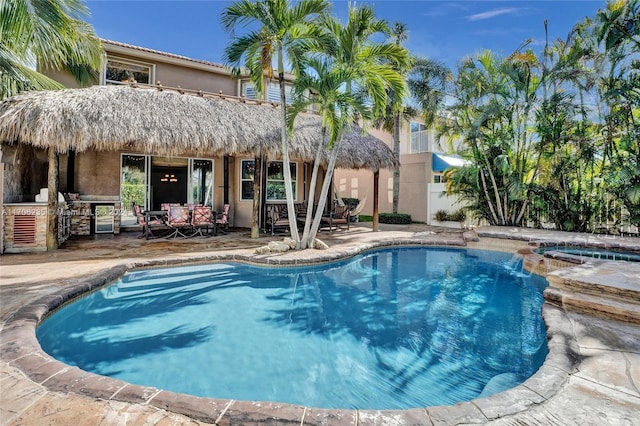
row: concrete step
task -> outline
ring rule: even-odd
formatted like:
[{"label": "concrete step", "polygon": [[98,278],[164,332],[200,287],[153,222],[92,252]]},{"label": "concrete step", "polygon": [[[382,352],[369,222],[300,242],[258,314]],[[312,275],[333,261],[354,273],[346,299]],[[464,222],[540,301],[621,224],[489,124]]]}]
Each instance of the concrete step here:
[{"label": "concrete step", "polygon": [[545,300],[554,305],[563,307],[565,309],[605,318],[640,324],[640,302],[584,293],[552,287],[548,287],[544,293]]},{"label": "concrete step", "polygon": [[549,273],[547,277],[550,287],[545,290],[545,298],[548,302],[568,309],[640,324],[640,264],[635,262],[604,262],[597,264],[589,263],[574,267],[562,269]]}]

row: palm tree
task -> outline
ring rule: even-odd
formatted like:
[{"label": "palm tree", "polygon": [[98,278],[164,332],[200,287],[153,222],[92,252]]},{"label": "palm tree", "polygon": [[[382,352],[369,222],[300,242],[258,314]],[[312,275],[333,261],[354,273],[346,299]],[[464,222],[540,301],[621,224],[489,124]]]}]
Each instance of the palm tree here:
[{"label": "palm tree", "polygon": [[[42,69],[67,70],[81,85],[95,80],[103,58],[103,47],[92,27],[82,20],[89,12],[81,0],[62,0],[40,1],[13,0],[0,2],[0,100],[23,91],[32,90],[63,89],[61,84],[33,69],[36,65]],[[48,153],[49,162],[48,181],[49,194],[48,207],[52,212],[56,209],[56,195],[58,191],[58,153],[51,147]],[[49,215],[47,226],[47,250],[55,250],[58,246],[56,237],[57,215]]]},{"label": "palm tree", "polygon": [[0,98],[5,98],[26,90],[62,89],[61,84],[32,69],[36,64],[42,69],[59,69],[69,71],[81,85],[95,80],[102,63],[103,51],[101,43],[91,26],[82,20],[88,16],[88,10],[81,0],[37,1],[13,0],[1,2],[0,11]]},{"label": "palm tree", "polygon": [[[241,0],[227,7],[223,12],[221,19],[223,26],[234,38],[226,48],[224,54],[225,60],[234,66],[238,73],[242,64],[248,71],[257,93],[264,93],[265,81],[273,77],[274,72],[273,63],[275,59],[280,91],[280,106],[282,122],[281,135],[281,143],[286,199],[289,212],[294,212],[294,205],[288,146],[288,134],[286,122],[285,67],[285,59],[291,63],[294,72],[298,72],[300,67],[299,61],[303,53],[319,45],[322,38],[316,26],[311,23],[313,18],[328,11],[330,4],[325,0],[303,0],[293,3],[288,0],[261,0],[255,1]],[[295,215],[289,214],[289,222],[292,237],[299,246],[299,238]],[[252,237],[257,236],[258,232],[257,218],[260,212],[255,209],[259,204],[254,201]],[[238,25],[245,26],[253,26],[247,34],[236,37],[235,30]],[[254,193],[254,199],[260,195]]]},{"label": "palm tree", "polygon": [[[522,220],[527,203],[526,192],[532,176],[531,171],[535,164],[535,140],[528,130],[529,120],[534,107],[539,80],[533,71],[537,64],[537,59],[530,51],[516,52],[507,58],[498,58],[489,50],[478,55],[476,59],[468,58],[459,67],[455,93],[456,101],[448,108],[451,116],[443,125],[445,131],[462,136],[469,149],[468,154],[476,164],[478,175],[477,183],[480,190],[470,202],[485,205],[480,211],[491,224],[506,225],[518,224]],[[448,188],[454,189],[458,179],[454,179]],[[450,174],[463,173],[466,177],[466,171],[460,171]],[[473,193],[465,192],[461,195],[468,195]]]},{"label": "palm tree", "polygon": [[[393,147],[396,157],[400,158],[400,130],[402,121],[410,122],[415,117],[421,116],[426,126],[434,125],[438,113],[444,105],[445,89],[451,74],[448,68],[440,62],[426,58],[411,57],[408,69],[399,71],[406,78],[410,99],[407,99],[403,96],[398,97],[393,91],[389,91],[389,96],[391,100],[387,105],[384,115],[376,118],[374,125],[393,134]],[[398,213],[400,182],[400,170],[398,166],[394,171],[393,180],[393,212]],[[398,30],[397,23],[393,34]]]},{"label": "palm tree", "polygon": [[626,43],[634,44],[636,52],[640,47],[640,2],[637,0],[620,0],[608,2],[605,8],[598,11],[596,18],[599,24],[596,30],[596,35],[599,41],[603,41],[607,50],[614,48]]},{"label": "palm tree", "polygon": [[[392,111],[393,123],[392,122],[393,144],[393,150],[397,158],[400,158],[400,134],[401,120],[403,113],[404,98],[404,93],[397,93],[390,91],[389,96],[391,100],[390,106]],[[399,164],[394,168],[393,177],[392,212],[398,213],[400,182],[400,166]],[[392,34],[393,42],[398,46],[402,46],[404,42],[408,39],[408,28],[404,23],[396,22],[393,27]],[[395,68],[396,70],[404,76],[408,70]]]},{"label": "palm tree", "polygon": [[[356,119],[371,119],[370,109],[361,97],[354,96],[344,91],[344,86],[354,79],[353,70],[333,67],[329,61],[316,57],[311,57],[307,63],[307,71],[301,74],[296,81],[294,94],[295,101],[289,110],[288,124],[291,131],[296,116],[312,106],[316,108],[322,119],[322,130],[316,149],[316,156],[309,187],[305,225],[301,242],[301,248],[312,247],[320,225],[324,208],[331,183],[331,177],[337,158],[337,149],[344,131],[351,128]],[[330,160],[323,181],[320,200],[314,216],[312,218],[315,199],[315,191],[323,149],[331,151]]]},{"label": "palm tree", "polygon": [[[306,224],[301,245],[304,248],[312,246],[328,196],[342,134],[345,129],[350,128],[358,120],[365,120],[369,118],[369,108],[365,108],[365,104],[370,104],[371,111],[380,113],[384,110],[388,100],[387,91],[392,90],[398,93],[404,93],[406,89],[404,80],[397,69],[408,64],[408,52],[403,48],[392,43],[375,43],[371,38],[380,33],[386,34],[387,30],[386,23],[377,19],[370,6],[357,7],[350,5],[348,21],[344,26],[333,17],[325,16],[321,18],[322,24],[332,41],[322,60],[310,59],[308,63],[312,71],[296,82],[298,94],[304,93],[305,87],[314,91],[315,95],[301,101],[289,118],[290,122],[295,118],[295,114],[307,106],[314,104],[318,106],[323,118],[323,129],[328,138],[326,147],[330,150],[330,158],[325,175],[315,218],[310,229]],[[313,194],[309,194],[308,219],[313,208]],[[319,140],[320,148],[325,146],[325,134]],[[314,191],[316,178],[312,177],[311,191]],[[317,174],[317,166],[312,173]]]}]

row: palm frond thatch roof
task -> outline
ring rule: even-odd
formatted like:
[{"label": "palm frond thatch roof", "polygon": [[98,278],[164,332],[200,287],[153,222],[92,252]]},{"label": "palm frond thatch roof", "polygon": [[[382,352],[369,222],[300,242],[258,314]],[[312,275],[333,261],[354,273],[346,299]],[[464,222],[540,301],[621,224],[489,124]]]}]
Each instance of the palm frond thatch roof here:
[{"label": "palm frond thatch roof", "polygon": [[[59,152],[107,151],[133,149],[161,155],[175,155],[186,152],[215,156],[224,154],[239,155],[261,153],[276,159],[280,154],[280,115],[277,108],[270,104],[258,104],[220,97],[182,95],[176,92],[118,86],[95,86],[91,88],[28,92],[0,101],[0,140],[9,143],[27,143],[44,149],[53,147]],[[340,148],[337,167],[378,169],[395,167],[397,160],[388,146],[378,139],[355,127],[345,136]],[[291,158],[299,160],[313,160],[320,135],[320,118],[312,114],[303,114],[297,118],[290,149]]]}]

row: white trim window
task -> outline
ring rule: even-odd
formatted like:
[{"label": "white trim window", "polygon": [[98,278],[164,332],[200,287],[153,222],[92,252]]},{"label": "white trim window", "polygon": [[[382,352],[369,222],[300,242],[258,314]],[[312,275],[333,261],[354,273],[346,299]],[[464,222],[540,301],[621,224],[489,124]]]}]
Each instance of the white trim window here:
[{"label": "white trim window", "polygon": [[[266,195],[266,199],[270,201],[285,201],[286,197],[283,162],[281,161],[274,161],[267,164]],[[297,182],[297,164],[291,161],[290,166],[293,196],[294,202],[297,198],[296,194]]]},{"label": "white trim window", "polygon": [[240,196],[241,200],[252,200],[254,194],[253,183],[255,171],[255,160],[241,160],[240,183],[240,189],[241,193]]},{"label": "white trim window", "polygon": [[133,81],[142,84],[154,84],[154,78],[155,65],[148,63],[141,62],[115,57],[108,57],[106,62],[103,81],[104,85],[115,84],[120,84]]}]

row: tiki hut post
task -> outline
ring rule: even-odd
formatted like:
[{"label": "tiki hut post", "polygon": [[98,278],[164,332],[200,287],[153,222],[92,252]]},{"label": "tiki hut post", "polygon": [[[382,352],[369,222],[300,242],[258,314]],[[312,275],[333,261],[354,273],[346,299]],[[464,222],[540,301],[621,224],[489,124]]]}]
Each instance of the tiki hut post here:
[{"label": "tiki hut post", "polygon": [[4,253],[4,194],[3,190],[4,186],[4,164],[2,161],[3,152],[2,149],[2,145],[0,145],[0,210],[2,210],[2,214],[0,217],[0,254]]},{"label": "tiki hut post", "polygon": [[373,187],[373,221],[372,230],[376,233],[379,229],[379,178],[380,176],[379,169],[374,171],[373,178],[374,178]]},{"label": "tiki hut post", "polygon": [[262,165],[263,159],[261,154],[257,154],[254,159],[253,195],[252,223],[251,228],[251,238],[259,238],[260,234],[260,224],[259,220],[261,208]]},{"label": "tiki hut post", "polygon": [[58,177],[59,157],[55,149],[52,145],[48,150],[48,187],[47,226],[46,241],[47,251],[52,251],[58,249],[57,232],[57,214],[58,192]]}]

